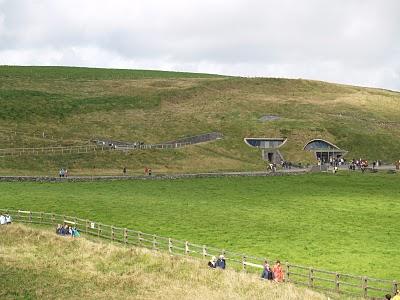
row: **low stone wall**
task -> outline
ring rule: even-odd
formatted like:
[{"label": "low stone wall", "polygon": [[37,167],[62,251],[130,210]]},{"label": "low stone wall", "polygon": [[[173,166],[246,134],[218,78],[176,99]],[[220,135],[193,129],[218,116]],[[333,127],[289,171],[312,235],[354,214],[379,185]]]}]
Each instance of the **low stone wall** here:
[{"label": "low stone wall", "polygon": [[238,172],[216,173],[208,173],[186,174],[169,174],[146,176],[71,176],[66,178],[43,176],[0,176],[0,182],[79,182],[102,181],[132,180],[169,180],[173,179],[196,178],[205,178],[228,177],[261,177],[278,176],[299,175],[307,173],[307,170],[296,170],[298,171],[286,172]]}]

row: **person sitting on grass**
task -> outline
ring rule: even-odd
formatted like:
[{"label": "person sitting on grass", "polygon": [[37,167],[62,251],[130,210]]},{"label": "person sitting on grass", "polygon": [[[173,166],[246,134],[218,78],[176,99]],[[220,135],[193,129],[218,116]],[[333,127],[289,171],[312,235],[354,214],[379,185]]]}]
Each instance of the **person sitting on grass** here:
[{"label": "person sitting on grass", "polygon": [[6,214],[5,217],[6,224],[11,224],[12,222],[12,217],[10,215]]},{"label": "person sitting on grass", "polygon": [[64,234],[62,235],[69,235],[70,231],[69,233],[69,226],[65,224],[63,227],[63,230]]},{"label": "person sitting on grass", "polygon": [[80,237],[80,233],[79,232],[76,228],[77,227],[73,227],[72,230],[72,237],[75,238]]},{"label": "person sitting on grass", "polygon": [[0,217],[0,225],[2,225],[6,224],[6,220],[5,216],[1,214]]},{"label": "person sitting on grass", "polygon": [[218,259],[216,263],[216,267],[223,269],[225,269],[226,265],[226,263],[224,255],[221,254]]},{"label": "person sitting on grass", "polygon": [[216,268],[216,262],[217,260],[215,256],[212,256],[211,260],[208,262],[208,267],[213,268],[213,269]]},{"label": "person sitting on grass", "polygon": [[264,263],[264,268],[263,272],[261,276],[261,278],[269,280],[273,280],[273,273],[267,260],[265,260]]},{"label": "person sitting on grass", "polygon": [[68,233],[68,227],[69,226],[66,225],[62,226],[61,231],[61,235],[67,235]]},{"label": "person sitting on grass", "polygon": [[56,230],[56,234],[61,235],[62,233],[61,232],[62,228],[61,224],[58,224]]},{"label": "person sitting on grass", "polygon": [[219,268],[220,268],[224,270],[226,266],[225,258],[222,254],[218,257],[216,265],[218,269]]},{"label": "person sitting on grass", "polygon": [[272,269],[274,278],[276,282],[283,282],[284,278],[283,270],[279,260],[278,259]]}]

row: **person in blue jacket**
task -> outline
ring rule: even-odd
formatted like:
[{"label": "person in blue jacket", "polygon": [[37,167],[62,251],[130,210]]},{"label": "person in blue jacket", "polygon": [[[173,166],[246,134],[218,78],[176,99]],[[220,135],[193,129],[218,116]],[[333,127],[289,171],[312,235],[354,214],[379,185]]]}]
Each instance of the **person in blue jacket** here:
[{"label": "person in blue jacket", "polygon": [[224,255],[221,254],[218,259],[216,263],[216,267],[218,268],[225,269],[226,265],[226,263]]}]

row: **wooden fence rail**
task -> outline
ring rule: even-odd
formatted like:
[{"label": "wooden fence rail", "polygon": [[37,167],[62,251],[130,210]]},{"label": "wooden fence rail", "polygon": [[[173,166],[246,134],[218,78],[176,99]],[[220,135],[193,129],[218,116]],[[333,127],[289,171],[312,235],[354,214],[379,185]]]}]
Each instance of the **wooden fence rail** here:
[{"label": "wooden fence rail", "polygon": [[[31,223],[50,225],[54,227],[58,224],[68,224],[76,227],[80,232],[123,244],[129,246],[134,246],[143,247],[157,251],[164,251],[174,255],[188,256],[196,258],[205,259],[223,254],[227,262],[227,267],[237,270],[242,270],[248,272],[261,272],[264,260],[272,261],[272,260],[224,250],[204,245],[199,245],[184,241],[174,239],[125,228],[118,227],[80,218],[52,213],[26,211],[24,210],[0,209],[0,213],[5,213],[11,215],[14,221],[18,222]],[[285,281],[306,286],[310,288],[328,291],[336,293],[352,295],[367,298],[382,299],[385,294],[395,293],[398,288],[398,282],[396,281],[373,278],[365,276],[359,276],[318,269],[285,262],[283,265],[285,272]]]},{"label": "wooden fence rail", "polygon": [[60,146],[56,147],[47,147],[25,148],[14,148],[0,149],[0,157],[9,156],[35,155],[41,155],[48,154],[46,155],[63,154],[82,153],[86,153],[96,151],[102,151],[109,150],[109,147],[100,147],[96,145],[83,145],[79,146],[72,146],[64,147]]}]

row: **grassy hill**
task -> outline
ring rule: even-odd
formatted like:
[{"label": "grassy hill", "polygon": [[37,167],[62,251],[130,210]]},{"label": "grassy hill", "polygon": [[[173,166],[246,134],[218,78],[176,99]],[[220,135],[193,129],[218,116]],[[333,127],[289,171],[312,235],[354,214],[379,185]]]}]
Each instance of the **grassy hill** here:
[{"label": "grassy hill", "polygon": [[14,224],[0,227],[1,242],[0,247],[0,299],[171,299],[306,299],[315,300],[329,298],[320,294],[288,284],[274,284],[260,281],[258,276],[228,271],[209,270],[204,262],[174,257],[141,249],[129,249],[99,242],[88,241],[83,238],[75,239],[56,236],[53,231],[33,229]]},{"label": "grassy hill", "polygon": [[[260,153],[244,144],[243,138],[247,136],[289,137],[282,151],[287,160],[306,163],[313,160],[312,155],[301,150],[304,144],[312,138],[324,138],[349,151],[348,157],[363,157],[391,162],[399,158],[400,146],[400,93],[378,89],[356,87],[315,81],[268,78],[250,78],[228,77],[206,74],[134,70],[119,70],[59,67],[21,67],[1,66],[0,71],[0,138],[3,148],[83,144],[96,137],[127,141],[144,141],[148,143],[155,143],[213,131],[223,132],[225,139],[178,150],[135,151],[128,154],[118,153],[106,153],[39,157],[0,158],[0,174],[48,174],[62,166],[77,174],[105,174],[120,173],[124,165],[132,172],[141,172],[144,166],[150,166],[157,172],[191,172],[225,170],[259,170],[264,168]],[[263,115],[277,115],[281,119],[265,122],[258,121]],[[45,131],[46,138],[37,137]]]}]

